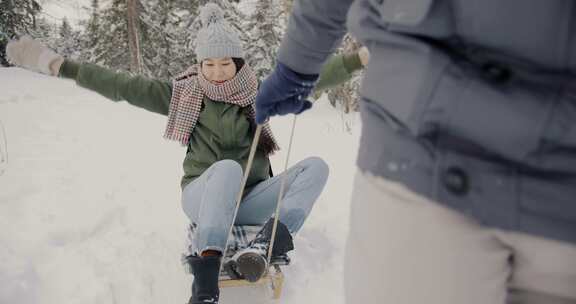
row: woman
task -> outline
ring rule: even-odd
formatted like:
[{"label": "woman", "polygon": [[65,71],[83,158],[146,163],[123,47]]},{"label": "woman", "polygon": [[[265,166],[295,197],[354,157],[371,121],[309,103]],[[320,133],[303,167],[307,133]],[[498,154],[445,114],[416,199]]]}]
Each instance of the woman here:
[{"label": "woman", "polygon": [[[170,83],[116,72],[90,64],[81,64],[65,59],[29,37],[10,42],[7,47],[7,58],[16,65],[47,74],[75,80],[78,85],[97,92],[114,101],[124,100],[136,106],[168,116],[165,137],[188,146],[183,165],[184,175],[181,182],[183,210],[195,228],[197,253],[188,258],[194,275],[191,303],[218,303],[218,279],[220,266],[229,230],[232,224],[236,203],[255,130],[253,103],[257,92],[258,82],[252,69],[245,63],[240,39],[223,18],[221,11],[217,5],[209,3],[201,11],[203,26],[197,36],[196,53],[199,64],[191,67]],[[284,254],[293,248],[291,236],[300,229],[325,185],[328,175],[328,167],[321,158],[313,157],[304,159],[279,176],[271,177],[269,157],[278,147],[268,125],[264,124],[262,133],[235,222],[240,225],[263,225],[263,229],[250,244],[250,248],[234,256],[238,271],[250,281],[258,280],[267,267],[265,258],[270,240],[272,219],[282,179],[286,178],[286,188],[279,216],[278,231],[272,254]],[[365,55],[352,54],[333,58],[327,65],[328,74],[324,75],[318,86],[322,89],[348,79],[353,71],[359,69],[366,60]],[[310,105],[304,101],[300,103],[303,110]]]}]

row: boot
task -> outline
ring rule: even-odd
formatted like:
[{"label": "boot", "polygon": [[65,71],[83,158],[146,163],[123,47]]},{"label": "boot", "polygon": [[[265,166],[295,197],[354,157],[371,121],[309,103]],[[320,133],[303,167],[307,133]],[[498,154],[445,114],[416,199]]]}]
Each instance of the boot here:
[{"label": "boot", "polygon": [[[265,274],[268,268],[267,261],[268,252],[271,239],[273,226],[274,222],[274,218],[270,218],[265,224],[253,240],[249,243],[248,247],[237,252],[232,258],[236,271],[247,280],[251,282],[256,282]],[[293,240],[291,235],[287,227],[282,222],[278,221],[273,249],[272,250],[272,258],[283,255],[294,249]]]},{"label": "boot", "polygon": [[221,257],[217,256],[210,256],[206,257],[194,256],[187,256],[187,259],[190,264],[194,278],[192,286],[192,295],[188,304],[217,304],[219,300],[219,290],[218,283]]}]

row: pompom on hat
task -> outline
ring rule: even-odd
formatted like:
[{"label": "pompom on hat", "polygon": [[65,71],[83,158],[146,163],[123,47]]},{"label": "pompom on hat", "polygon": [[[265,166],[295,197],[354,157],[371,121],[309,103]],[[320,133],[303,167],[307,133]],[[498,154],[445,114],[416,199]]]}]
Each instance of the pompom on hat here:
[{"label": "pompom on hat", "polygon": [[243,58],[244,54],[241,41],[236,33],[224,18],[223,10],[216,3],[208,3],[201,8],[200,15],[202,26],[198,33],[196,40],[196,47],[195,51],[199,62],[209,58],[222,58],[226,57],[237,58]]}]

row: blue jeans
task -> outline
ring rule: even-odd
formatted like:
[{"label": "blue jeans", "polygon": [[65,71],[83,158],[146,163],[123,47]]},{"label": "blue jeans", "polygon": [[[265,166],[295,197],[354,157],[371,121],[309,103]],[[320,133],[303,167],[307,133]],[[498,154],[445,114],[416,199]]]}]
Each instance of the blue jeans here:
[{"label": "blue jeans", "polygon": [[[257,185],[242,199],[235,222],[236,225],[262,225],[273,215],[275,211],[282,180],[286,175],[286,183],[280,211],[279,220],[288,227],[289,231],[293,234],[300,229],[324,187],[326,183],[329,170],[327,165],[321,158],[311,157],[301,161],[283,173],[262,182]],[[243,171],[240,165],[232,160],[223,160],[214,163],[199,177],[186,186],[183,191],[182,198],[183,210],[192,223],[196,223],[195,247],[199,253],[209,250],[223,251],[232,222],[236,204],[236,199],[241,186]]]}]

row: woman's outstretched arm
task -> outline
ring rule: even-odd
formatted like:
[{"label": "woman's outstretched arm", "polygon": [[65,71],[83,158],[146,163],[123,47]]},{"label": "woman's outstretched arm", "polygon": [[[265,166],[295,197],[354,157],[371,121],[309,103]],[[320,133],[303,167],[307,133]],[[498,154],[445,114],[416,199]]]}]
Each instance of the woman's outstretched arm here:
[{"label": "woman's outstretched arm", "polygon": [[9,61],[15,65],[30,70],[52,76],[58,76],[75,80],[78,85],[96,92],[114,101],[126,101],[133,105],[143,108],[156,113],[167,115],[172,92],[172,86],[170,82],[151,79],[141,76],[118,72],[91,64],[77,63],[67,59],[51,50],[41,42],[28,36],[25,36],[18,40],[10,41],[6,48],[6,54]]},{"label": "woman's outstretched arm", "polygon": [[116,101],[126,101],[135,106],[160,114],[167,115],[172,92],[172,86],[170,82],[157,80],[138,75],[132,75],[128,73],[118,72],[92,64],[77,63],[70,60],[65,60],[60,69],[59,73],[59,77],[73,79],[80,86],[98,93],[111,100]]}]

